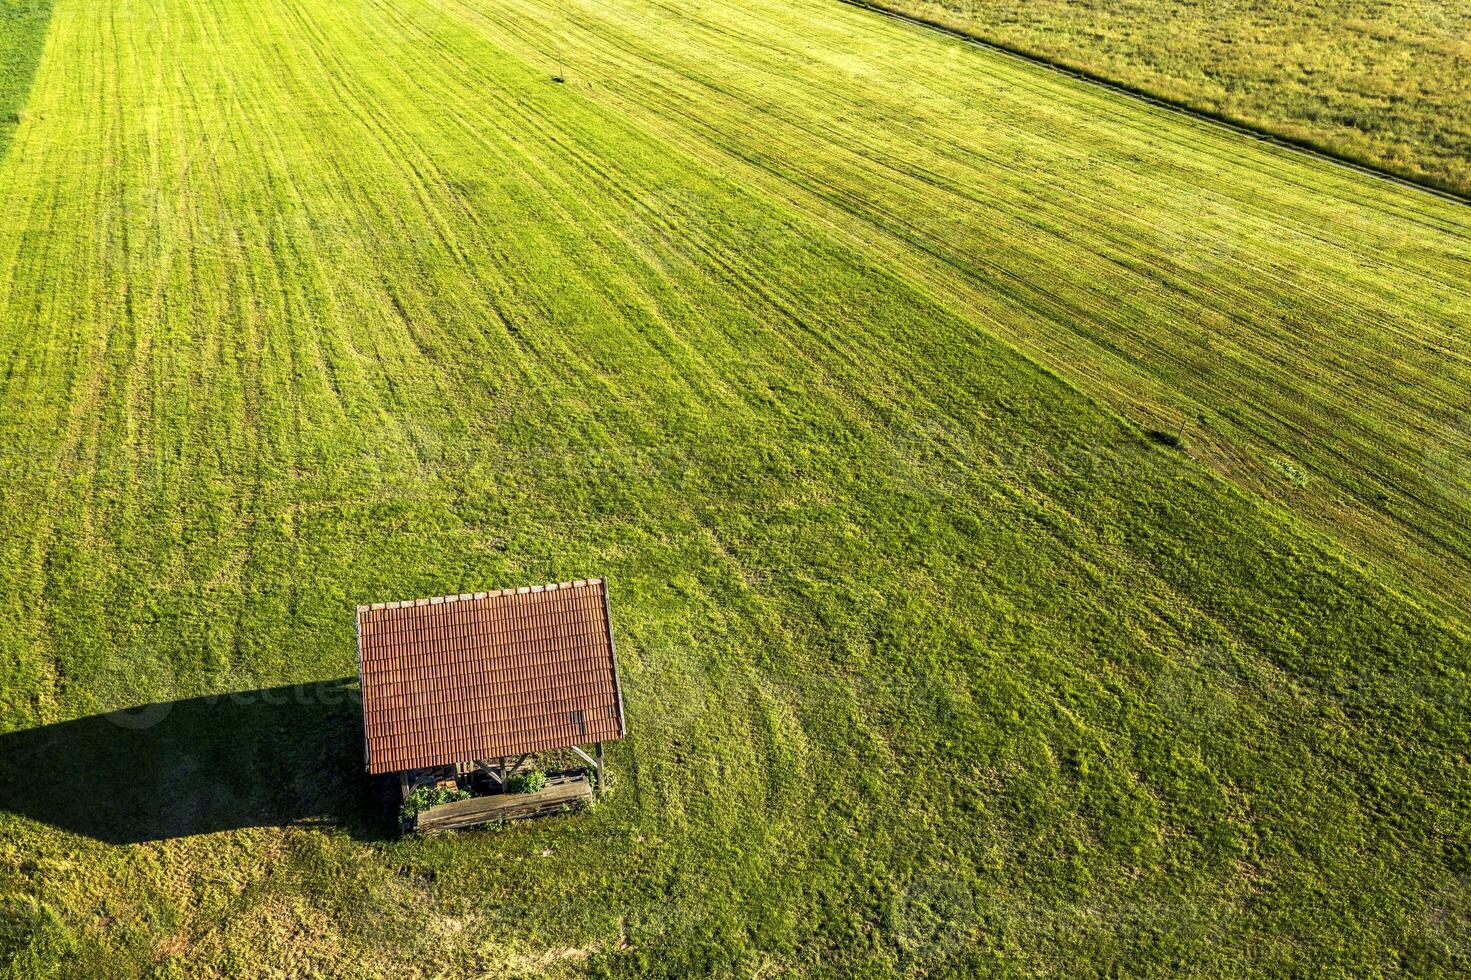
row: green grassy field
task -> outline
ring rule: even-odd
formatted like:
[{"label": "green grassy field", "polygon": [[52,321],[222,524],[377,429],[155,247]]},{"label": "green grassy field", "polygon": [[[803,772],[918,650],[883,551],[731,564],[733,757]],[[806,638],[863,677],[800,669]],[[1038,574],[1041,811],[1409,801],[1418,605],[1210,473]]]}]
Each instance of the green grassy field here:
[{"label": "green grassy field", "polygon": [[1349,158],[1464,195],[1471,195],[1471,5],[1464,0],[1430,0],[1426,2],[1346,0],[1309,4],[1256,0],[1242,3],[1074,0],[877,0],[877,5],[924,19]]},{"label": "green grassy field", "polygon": [[[1471,968],[1471,778],[1466,727],[1471,476],[1465,464],[1471,215],[1464,207],[1204,126],[1004,57],[827,2],[702,4],[376,0],[60,0],[0,182],[0,960],[15,975],[467,975],[1453,974]],[[614,791],[593,813],[495,832],[396,842],[360,778],[352,604],[600,574],[609,578],[631,736],[610,752]],[[98,713],[149,701],[167,706],[117,724]]]},{"label": "green grassy field", "polygon": [[0,0],[0,160],[4,156],[14,131],[20,120],[20,113],[36,67],[39,62],[51,5],[49,0]]}]

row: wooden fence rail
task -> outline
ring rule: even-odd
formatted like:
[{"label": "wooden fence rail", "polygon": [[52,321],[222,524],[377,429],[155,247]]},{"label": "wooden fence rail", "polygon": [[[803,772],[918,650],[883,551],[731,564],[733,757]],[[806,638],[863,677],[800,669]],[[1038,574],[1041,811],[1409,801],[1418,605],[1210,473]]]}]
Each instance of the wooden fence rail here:
[{"label": "wooden fence rail", "polygon": [[442,804],[416,814],[412,830],[421,833],[430,833],[473,826],[491,822],[547,815],[582,806],[592,795],[593,790],[589,780],[579,778],[549,785],[534,793],[509,793],[478,797]]}]

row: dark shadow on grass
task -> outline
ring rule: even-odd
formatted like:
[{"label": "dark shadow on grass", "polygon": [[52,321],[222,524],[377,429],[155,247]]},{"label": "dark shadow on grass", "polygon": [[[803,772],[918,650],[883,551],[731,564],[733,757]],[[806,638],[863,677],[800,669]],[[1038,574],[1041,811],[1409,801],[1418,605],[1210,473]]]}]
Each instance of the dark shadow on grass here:
[{"label": "dark shadow on grass", "polygon": [[3,162],[15,131],[19,124],[42,56],[53,5],[51,0],[0,0],[0,162]]},{"label": "dark shadow on grass", "polygon": [[105,842],[126,844],[251,827],[305,825],[341,827],[360,839],[383,839],[391,829],[385,787],[363,774],[362,721],[355,678],[159,703],[0,735],[0,808]]},{"label": "dark shadow on grass", "polygon": [[1153,443],[1169,448],[1179,449],[1183,447],[1183,437],[1179,434],[1156,429],[1147,429],[1144,434]]}]

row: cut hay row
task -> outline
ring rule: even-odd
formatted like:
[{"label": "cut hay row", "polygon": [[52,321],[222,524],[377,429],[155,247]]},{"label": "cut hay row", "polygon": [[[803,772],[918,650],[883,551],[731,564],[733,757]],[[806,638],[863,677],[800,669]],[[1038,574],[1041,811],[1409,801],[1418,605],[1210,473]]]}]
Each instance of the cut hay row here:
[{"label": "cut hay row", "polygon": [[[536,33],[487,17],[476,23],[534,58],[566,57],[591,98],[636,116],[670,142],[809,214],[932,295],[1142,424],[1173,431],[1183,422],[1196,457],[1250,491],[1266,496],[1455,611],[1471,596],[1471,362],[1457,343],[1471,319],[1471,214],[1464,206],[1336,170],[1288,149],[1263,146],[1005,58],[975,58],[959,40],[921,42],[922,29],[869,17],[832,24],[826,6],[772,5],[777,27],[756,52],[732,55],[744,11],[712,7],[693,20],[670,8],[644,4],[635,14],[604,6],[546,3],[542,21],[560,28]],[[708,224],[699,202],[673,202],[681,210]]]}]

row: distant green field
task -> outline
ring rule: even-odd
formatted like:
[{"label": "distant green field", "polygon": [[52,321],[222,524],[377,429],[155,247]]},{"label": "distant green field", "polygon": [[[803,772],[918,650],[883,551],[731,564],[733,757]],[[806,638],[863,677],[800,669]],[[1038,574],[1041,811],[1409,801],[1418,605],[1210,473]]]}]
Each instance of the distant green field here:
[{"label": "distant green field", "polygon": [[[381,0],[58,0],[24,118],[0,170],[0,968],[17,975],[490,975],[1456,974],[1471,969],[1471,732],[1466,728],[1471,479],[1466,462],[1471,210],[1252,140],[888,19],[815,0],[699,4]],[[440,839],[392,841],[361,778],[352,605],[587,575],[608,576],[631,736],[610,751],[613,792],[592,814]],[[162,706],[117,724],[98,713],[149,702]]]},{"label": "distant green field", "polygon": [[1471,3],[1466,0],[1343,0],[1309,4],[1269,0],[1176,3],[1145,0],[874,0],[876,5],[922,17],[996,43],[1070,66],[1464,195],[1471,195]]}]

